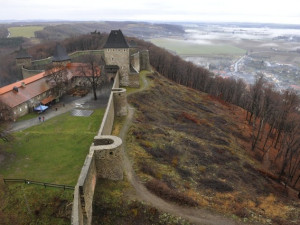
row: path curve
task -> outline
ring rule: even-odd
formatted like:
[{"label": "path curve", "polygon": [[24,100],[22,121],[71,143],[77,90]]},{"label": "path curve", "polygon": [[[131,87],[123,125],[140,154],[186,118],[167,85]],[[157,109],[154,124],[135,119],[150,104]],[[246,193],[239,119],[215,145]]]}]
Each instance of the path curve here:
[{"label": "path curve", "polygon": [[[135,109],[129,106],[128,107],[128,114],[125,122],[120,132],[120,138],[124,141],[122,146],[124,155],[124,162],[123,166],[128,179],[131,184],[135,189],[138,196],[139,197],[146,202],[150,203],[153,206],[161,210],[177,216],[179,216],[195,224],[202,225],[238,225],[242,224],[245,225],[246,223],[236,221],[206,210],[196,208],[192,208],[180,206],[166,201],[151,193],[138,179],[135,174],[131,163],[126,150],[126,136],[134,115]],[[142,91],[148,88],[149,84],[146,78],[142,77],[143,84],[143,88],[137,91],[130,94],[129,95]]]}]

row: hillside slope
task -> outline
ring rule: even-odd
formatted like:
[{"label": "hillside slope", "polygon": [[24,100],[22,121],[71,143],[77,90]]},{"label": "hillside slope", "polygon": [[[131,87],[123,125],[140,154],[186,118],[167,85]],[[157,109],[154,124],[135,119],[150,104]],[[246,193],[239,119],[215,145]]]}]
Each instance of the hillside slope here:
[{"label": "hillside slope", "polygon": [[258,171],[260,164],[254,160],[250,156],[246,148],[246,144],[250,138],[246,131],[250,128],[244,120],[244,111],[238,108],[213,98],[205,94],[176,84],[156,74],[147,77],[152,80],[151,89],[129,96],[129,103],[136,108],[134,121],[129,133],[127,143],[128,153],[133,161],[135,170],[140,179],[150,191],[169,201],[182,205],[197,206],[218,211],[229,216],[237,217],[243,220],[265,224],[300,224],[300,214],[299,203],[285,197],[279,189],[269,180],[263,177]]}]

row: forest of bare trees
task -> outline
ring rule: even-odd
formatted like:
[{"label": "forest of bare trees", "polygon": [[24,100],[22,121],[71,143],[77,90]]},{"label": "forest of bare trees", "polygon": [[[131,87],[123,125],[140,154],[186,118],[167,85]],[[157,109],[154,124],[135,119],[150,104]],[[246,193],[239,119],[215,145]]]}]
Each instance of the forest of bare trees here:
[{"label": "forest of bare trees", "polygon": [[276,175],[278,181],[282,181],[290,186],[299,188],[300,180],[300,133],[299,96],[292,90],[278,91],[269,83],[264,78],[263,74],[257,74],[256,80],[253,85],[247,85],[243,80],[239,80],[228,78],[216,77],[210,71],[185,61],[178,56],[173,55],[167,51],[147,42],[136,40],[140,45],[149,50],[150,54],[150,63],[158,72],[170,79],[178,83],[201,91],[217,97],[227,102],[241,107],[247,111],[246,119],[252,127],[251,144],[251,151],[255,151],[258,159],[262,161],[267,157],[271,164],[270,168]]}]

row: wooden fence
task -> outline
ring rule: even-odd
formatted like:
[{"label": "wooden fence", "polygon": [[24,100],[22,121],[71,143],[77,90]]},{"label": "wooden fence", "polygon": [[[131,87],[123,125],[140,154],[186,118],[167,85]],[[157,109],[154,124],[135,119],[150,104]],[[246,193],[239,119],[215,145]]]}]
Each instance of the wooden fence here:
[{"label": "wooden fence", "polygon": [[17,182],[27,184],[29,185],[30,184],[38,185],[43,186],[46,188],[46,187],[63,188],[64,190],[68,189],[70,190],[74,190],[74,186],[72,186],[56,184],[41,182],[33,181],[25,179],[5,179],[4,177],[4,183],[11,182]]}]

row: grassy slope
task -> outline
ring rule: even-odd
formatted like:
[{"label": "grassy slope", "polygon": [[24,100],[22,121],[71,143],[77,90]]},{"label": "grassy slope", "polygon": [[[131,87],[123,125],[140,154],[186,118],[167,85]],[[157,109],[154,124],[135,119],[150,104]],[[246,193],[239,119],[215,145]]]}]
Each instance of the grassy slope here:
[{"label": "grassy slope", "polygon": [[[155,189],[155,185],[165,186],[166,191],[181,193],[197,202],[199,206],[210,208],[247,221],[253,221],[266,224],[271,221],[275,224],[298,224],[300,220],[299,204],[284,198],[271,184],[271,183],[260,175],[255,168],[259,166],[257,162],[251,160],[241,143],[250,141],[250,137],[243,134],[243,129],[248,129],[245,121],[236,119],[244,112],[239,108],[227,105],[223,102],[213,99],[207,95],[173,83],[159,76],[154,78],[153,86],[150,90],[130,96],[129,101],[137,110],[135,121],[127,141],[129,153],[134,160],[134,165],[138,175],[152,191],[160,193]],[[183,198],[173,198],[178,204],[186,204],[186,201],[180,202]],[[166,197],[172,200],[166,192],[162,197]]]},{"label": "grassy slope", "polygon": [[[163,213],[155,208],[140,201],[135,195],[135,191],[125,176],[122,181],[112,181],[105,179],[98,179],[93,200],[93,225],[115,225],[119,224],[124,225],[140,224],[147,225],[191,225],[189,222],[179,217],[173,216],[167,213]],[[114,121],[112,135],[119,136],[120,131],[125,121],[126,117],[117,117]],[[134,88],[129,88],[130,92],[134,92],[139,89]],[[145,76],[146,73],[150,73],[143,71],[140,76]]]},{"label": "grassy slope", "polygon": [[[95,110],[91,117],[75,117],[71,116],[67,113],[44,122],[39,125],[14,134],[15,140],[12,144],[6,146],[6,154],[7,158],[4,164],[0,168],[0,174],[7,178],[21,178],[45,182],[62,184],[75,185],[88,150],[94,136],[97,132],[103,116],[104,110]],[[24,186],[24,184],[10,184],[8,185],[0,184],[0,201],[4,203],[0,208],[0,221],[7,221],[3,224],[29,224],[31,220],[39,224],[69,224],[70,220],[68,216],[70,216],[71,208],[70,202],[72,201],[73,191],[66,191],[48,188],[46,189],[40,186]]]},{"label": "grassy slope", "polygon": [[24,26],[22,27],[12,27],[8,28],[9,31],[11,35],[9,36],[12,37],[24,37],[28,38],[35,37],[34,32],[36,31],[43,30],[44,27],[42,26]]},{"label": "grassy slope", "polygon": [[207,44],[207,45],[188,42],[183,40],[167,39],[159,38],[161,39],[151,39],[151,42],[160,47],[162,47],[175,52],[180,55],[213,55],[217,54],[234,55],[241,55],[245,54],[246,51],[237,47],[229,45],[213,45]]}]

